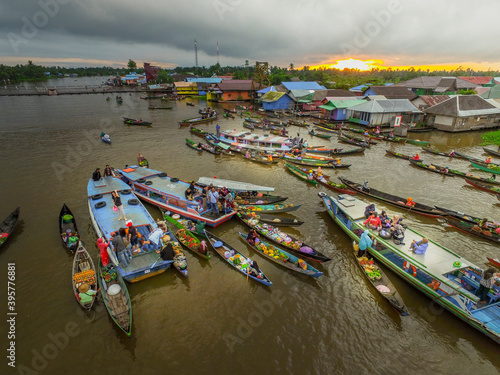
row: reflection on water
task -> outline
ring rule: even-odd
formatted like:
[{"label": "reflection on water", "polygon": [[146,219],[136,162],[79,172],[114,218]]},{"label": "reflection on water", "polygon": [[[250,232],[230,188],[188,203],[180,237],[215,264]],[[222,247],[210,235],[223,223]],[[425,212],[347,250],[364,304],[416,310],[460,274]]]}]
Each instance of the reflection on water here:
[{"label": "reflection on water", "polygon": [[[2,117],[0,127],[3,174],[0,190],[4,217],[20,204],[22,221],[10,243],[0,250],[0,261],[4,269],[9,261],[17,264],[17,361],[32,368],[33,350],[41,353],[50,341],[49,333],[64,332],[65,325],[75,322],[80,331],[40,372],[59,374],[75,368],[75,358],[92,358],[91,368],[137,374],[147,365],[150,373],[164,373],[168,370],[184,373],[360,373],[373,372],[446,373],[460,361],[461,370],[488,373],[497,372],[499,363],[496,344],[448,313],[437,310],[430,301],[388,270],[388,275],[399,290],[410,311],[410,316],[402,318],[374,292],[361,274],[351,255],[351,241],[330,219],[317,195],[318,191],[332,192],[322,187],[310,187],[287,172],[282,164],[265,167],[245,161],[242,157],[225,158],[197,152],[185,146],[185,138],[199,140],[185,128],[179,128],[176,121],[196,116],[198,108],[208,105],[194,98],[195,108],[176,101],[172,111],[152,111],[147,109],[148,103],[137,95],[123,95],[124,103],[106,102],[105,95],[0,98]],[[299,210],[287,216],[304,221],[302,227],[283,228],[330,257],[332,261],[316,267],[325,274],[317,280],[289,272],[263,259],[238,238],[237,231],[247,232],[248,228],[235,219],[213,231],[246,255],[256,260],[275,285],[265,288],[235,272],[214,253],[208,262],[187,252],[190,276],[185,280],[172,269],[161,275],[129,286],[133,308],[133,339],[125,338],[108,316],[102,303],[98,303],[91,320],[75,312],[77,307],[71,291],[71,256],[61,247],[56,221],[63,201],[75,214],[86,248],[97,257],[96,236],[90,223],[86,198],[87,181],[94,169],[108,164],[117,167],[134,164],[139,151],[149,160],[151,167],[188,181],[204,176],[239,180],[276,187],[275,194],[289,197],[287,203],[302,204]],[[465,171],[472,171],[468,161],[424,154],[418,146],[380,143],[361,156],[343,157],[343,163],[352,164],[348,170],[327,172],[333,177],[344,176],[355,182],[366,182],[376,189],[431,205],[435,204],[474,215],[500,219],[499,205],[493,195],[467,187],[464,179],[444,177],[411,167],[406,160],[386,156],[385,149],[411,155],[418,152],[428,161]],[[442,221],[417,215],[375,202],[378,209],[401,214],[407,224],[482,267],[487,256],[500,257],[498,246],[456,231]],[[424,140],[443,151],[457,150],[481,158],[480,133],[452,134],[433,132],[409,135]],[[291,127],[292,134],[298,133],[312,144],[350,149],[337,141],[311,138],[306,129]],[[153,121],[153,127],[124,126],[121,116]],[[222,129],[242,129],[242,118],[219,119]],[[112,146],[98,142],[101,131],[111,134]],[[199,128],[215,132],[215,122]],[[154,218],[159,217],[159,210],[147,205]],[[208,103],[221,114],[221,105]],[[3,272],[0,281],[7,281]]]}]

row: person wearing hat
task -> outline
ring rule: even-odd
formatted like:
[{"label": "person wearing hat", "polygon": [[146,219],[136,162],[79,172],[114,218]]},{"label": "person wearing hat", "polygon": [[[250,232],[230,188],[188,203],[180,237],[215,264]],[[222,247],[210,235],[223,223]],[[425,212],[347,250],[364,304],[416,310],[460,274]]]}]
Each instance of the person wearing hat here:
[{"label": "person wearing hat", "polygon": [[487,303],[486,299],[489,292],[495,283],[495,276],[500,276],[500,273],[496,273],[495,269],[490,267],[490,268],[483,272],[479,287],[475,293],[476,296],[480,297],[479,303],[483,304]]},{"label": "person wearing hat", "polygon": [[307,176],[308,180],[314,180],[313,173],[313,171],[311,170],[309,170],[308,177]]},{"label": "person wearing hat", "polygon": [[133,252],[139,249],[139,241],[137,229],[133,226],[132,220],[128,220],[130,221],[127,221],[126,225],[128,229],[127,238],[130,243],[132,247],[131,251]]},{"label": "person wearing hat", "polygon": [[110,260],[109,255],[107,250],[109,245],[101,236],[97,241],[97,245],[99,249],[102,265],[105,267],[109,264]]},{"label": "person wearing hat", "polygon": [[91,290],[89,284],[87,283],[82,283],[78,288],[79,293],[78,297],[81,303],[84,304],[92,302],[95,297],[95,295],[100,291],[100,287],[97,291]]}]

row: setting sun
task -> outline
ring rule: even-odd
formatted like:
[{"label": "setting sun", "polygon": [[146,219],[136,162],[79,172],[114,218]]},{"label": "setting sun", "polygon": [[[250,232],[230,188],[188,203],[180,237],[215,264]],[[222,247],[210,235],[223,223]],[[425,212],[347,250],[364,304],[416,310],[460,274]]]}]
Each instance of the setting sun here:
[{"label": "setting sun", "polygon": [[336,69],[340,70],[347,69],[356,69],[362,71],[368,71],[374,68],[379,67],[383,62],[379,60],[361,60],[351,58],[347,59],[341,60],[336,60],[336,64],[320,64],[322,65],[311,67],[314,69],[321,68]]}]

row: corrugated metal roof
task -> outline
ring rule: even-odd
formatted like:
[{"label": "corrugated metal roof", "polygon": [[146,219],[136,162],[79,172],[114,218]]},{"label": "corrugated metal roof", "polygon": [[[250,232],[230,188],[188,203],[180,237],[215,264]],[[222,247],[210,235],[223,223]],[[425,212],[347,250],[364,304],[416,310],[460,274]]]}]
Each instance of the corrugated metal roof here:
[{"label": "corrugated metal roof", "polygon": [[490,102],[477,95],[458,95],[425,110],[426,113],[440,115],[458,117],[464,117],[485,115],[496,114],[500,114],[500,109],[498,108]]},{"label": "corrugated metal roof", "polygon": [[188,82],[207,83],[218,83],[222,82],[222,78],[186,78],[187,83]]},{"label": "corrugated metal roof", "polygon": [[[458,90],[465,89],[475,88],[477,85],[473,83],[463,80],[457,77],[450,77],[428,76],[422,76],[410,80],[398,83],[394,86],[404,86],[408,88],[423,89],[434,89],[438,87],[443,87],[444,85],[443,78],[445,81],[450,78],[455,82],[456,87]],[[450,85],[447,86],[450,87]]]},{"label": "corrugated metal roof", "polygon": [[342,109],[340,108],[349,108],[363,103],[358,100],[333,100],[335,101],[331,101],[327,104],[331,104],[336,108]]},{"label": "corrugated metal roof", "polygon": [[350,110],[359,112],[376,113],[398,113],[403,112],[422,113],[407,99],[386,99],[384,100],[376,100],[365,102],[349,108]]},{"label": "corrugated metal roof", "polygon": [[310,90],[300,89],[294,89],[289,91],[289,96],[296,101],[300,100],[298,99],[300,98],[311,93]]},{"label": "corrugated metal roof", "polygon": [[218,87],[223,91],[251,91],[252,89],[252,80],[228,80],[217,84]]},{"label": "corrugated metal roof", "polygon": [[423,100],[425,104],[429,106],[430,107],[440,103],[450,98],[450,96],[446,95],[422,95],[415,99],[419,98]]},{"label": "corrugated metal roof", "polygon": [[308,82],[282,82],[281,84],[285,86],[288,90],[323,90],[327,89],[325,87],[318,84],[318,83],[314,81],[310,81]]},{"label": "corrugated metal roof", "polygon": [[288,94],[281,92],[269,91],[261,97],[261,101],[266,102],[274,102],[280,99],[283,96]]},{"label": "corrugated metal roof", "polygon": [[487,84],[491,82],[493,78],[492,76],[461,76],[460,79],[471,82],[478,85],[483,85]]},{"label": "corrugated metal roof", "polygon": [[256,92],[259,93],[264,94],[270,91],[277,91],[274,86],[271,86],[267,87]]},{"label": "corrugated metal roof", "polygon": [[376,95],[382,95],[389,99],[406,99],[413,100],[416,96],[411,90],[405,87],[401,86],[396,86],[392,85],[390,86],[372,86],[366,89],[365,93],[371,89]]},{"label": "corrugated metal roof", "polygon": [[197,89],[197,84],[194,82],[174,82],[175,87],[196,87]]},{"label": "corrugated metal roof", "polygon": [[350,89],[349,90],[349,91],[354,92],[362,92],[362,91],[372,85],[370,84],[361,84],[363,85],[359,85],[354,87]]}]

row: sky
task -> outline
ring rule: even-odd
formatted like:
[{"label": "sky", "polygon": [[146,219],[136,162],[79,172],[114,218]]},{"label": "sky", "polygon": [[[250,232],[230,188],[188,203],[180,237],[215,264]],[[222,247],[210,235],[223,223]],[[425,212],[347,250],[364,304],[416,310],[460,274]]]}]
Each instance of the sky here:
[{"label": "sky", "polygon": [[[500,0],[486,0],[475,2],[468,0],[423,0],[417,1],[395,0],[312,0],[305,1],[287,0],[186,0],[182,1],[160,0],[1,0],[0,5],[0,65],[26,64],[29,59],[41,66],[125,66],[130,58],[140,65],[146,62],[166,68],[195,65],[194,39],[197,39],[198,65],[208,67],[217,63],[217,41],[219,45],[219,61],[222,66],[244,65],[247,59],[252,66],[257,61],[267,61],[272,66],[290,67],[319,66],[354,67],[358,66],[435,68],[439,67],[456,68],[460,66],[477,70],[500,70],[499,34],[495,19],[500,10]],[[370,61],[361,66],[355,60]]]}]

